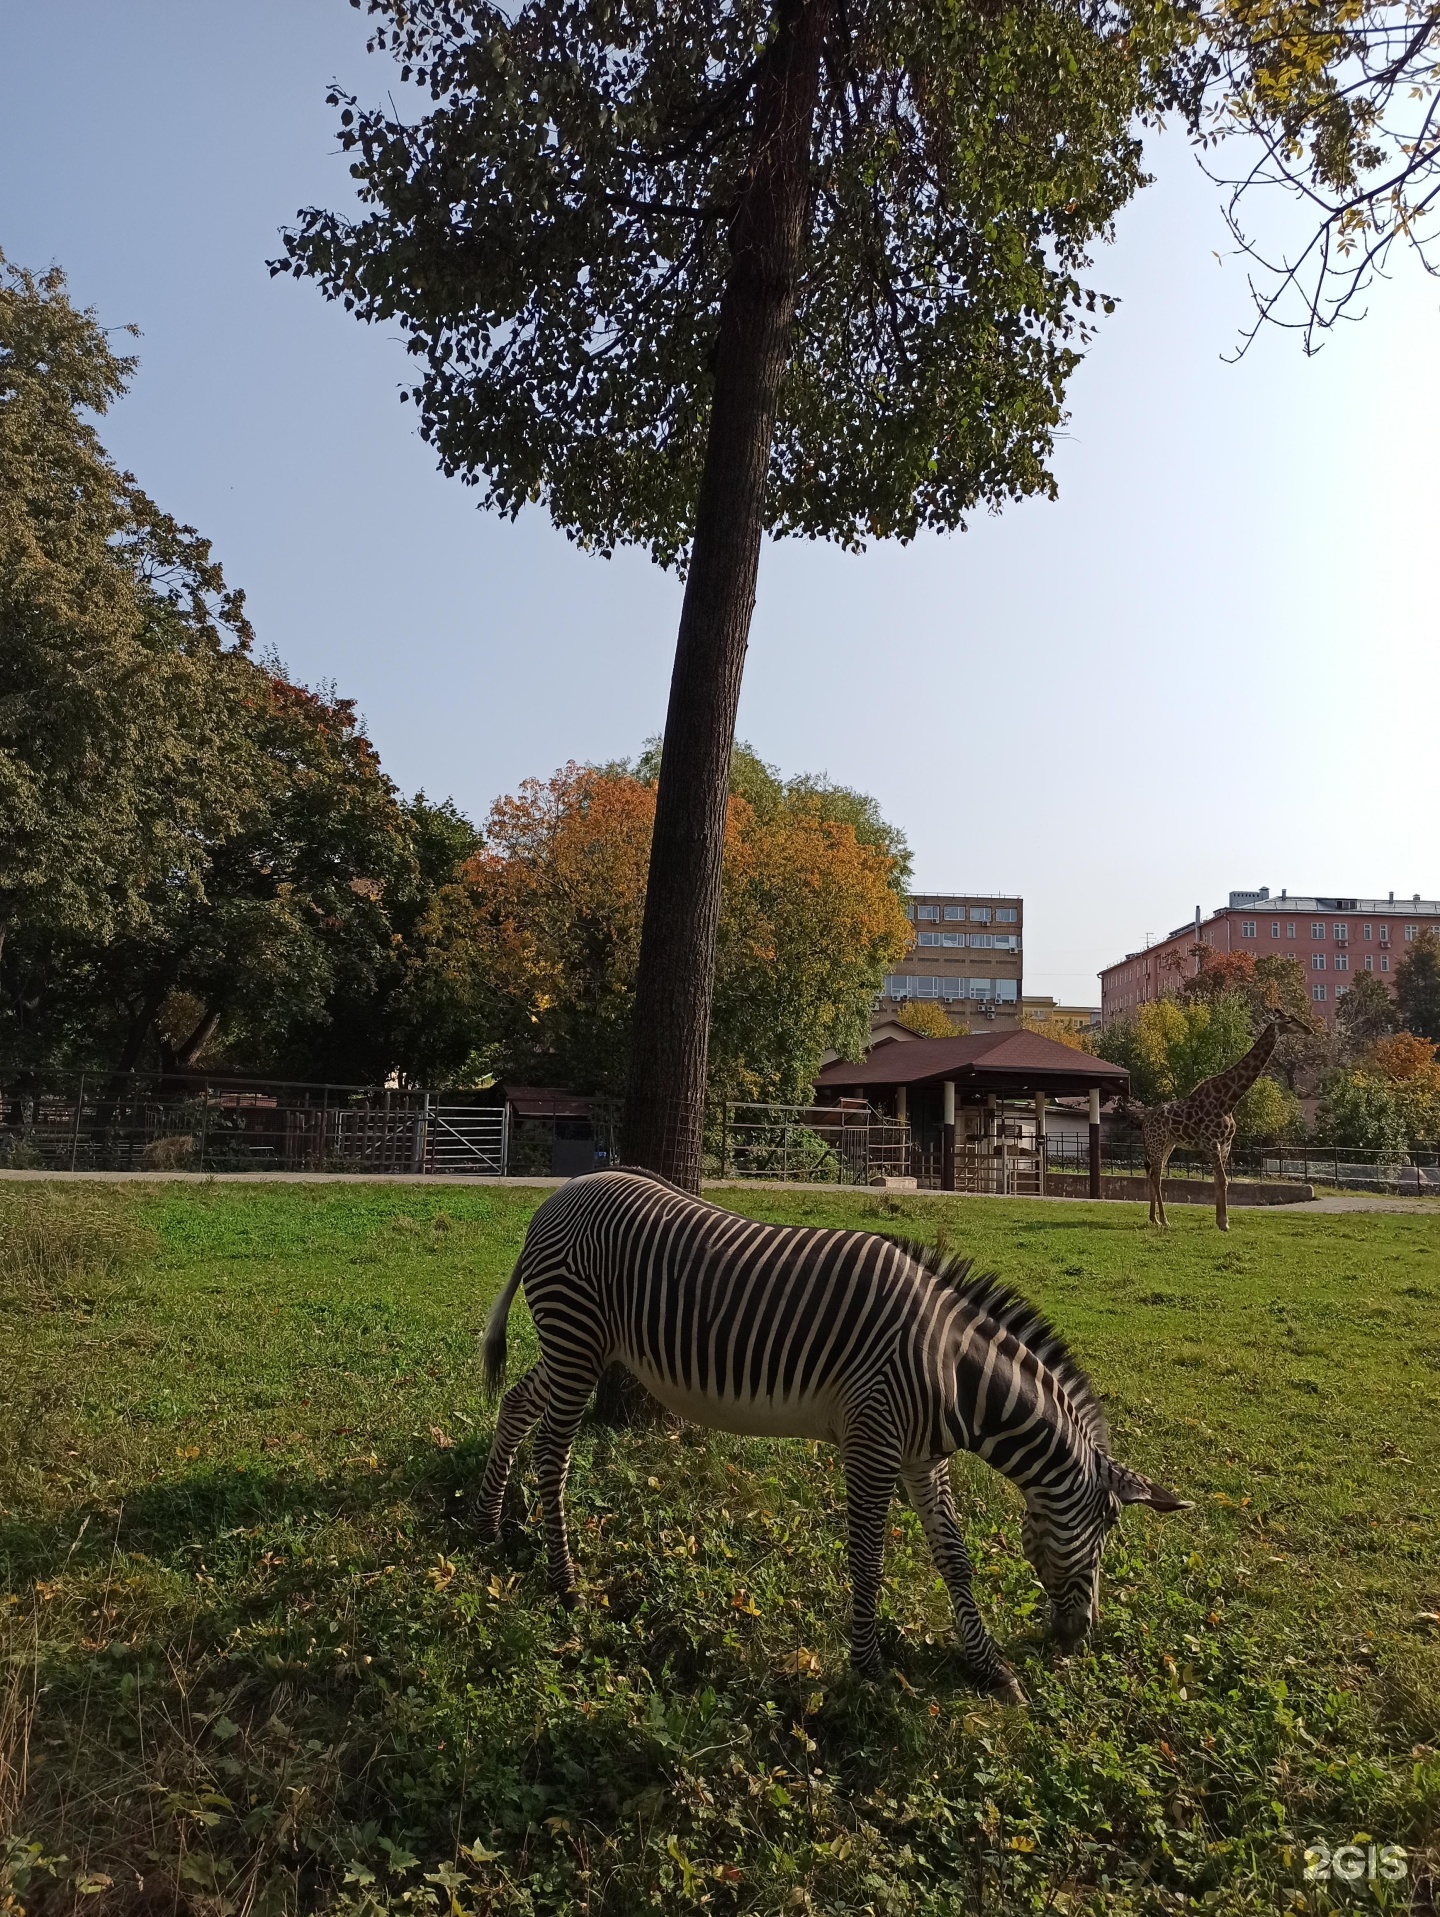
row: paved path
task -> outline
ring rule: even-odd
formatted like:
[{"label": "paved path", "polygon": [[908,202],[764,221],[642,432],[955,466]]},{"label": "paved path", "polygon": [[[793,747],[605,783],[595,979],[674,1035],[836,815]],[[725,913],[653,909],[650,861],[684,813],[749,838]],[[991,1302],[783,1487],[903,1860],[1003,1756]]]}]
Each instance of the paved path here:
[{"label": "paved path", "polygon": [[[0,1169],[0,1181],[133,1183],[137,1182],[382,1185],[537,1188],[552,1189],[570,1181],[562,1177],[541,1175],[500,1178],[458,1174],[378,1174],[273,1171],[210,1173],[179,1171],[65,1171]],[[1243,1207],[1247,1209],[1282,1210],[1286,1213],[1337,1214],[1356,1212],[1415,1213],[1440,1218],[1440,1200],[1369,1194],[1338,1194],[1277,1206]],[[884,1193],[880,1188],[825,1185],[804,1181],[706,1180],[705,1190],[769,1190],[814,1194],[843,1192],[901,1199],[947,1199],[959,1196],[994,1200],[995,1194],[956,1194],[925,1190]],[[1082,1198],[1053,1196],[1013,1195],[1003,1202],[1066,1204],[1092,1202]],[[1101,1202],[1137,1205],[1144,1202],[1120,1199]]]}]

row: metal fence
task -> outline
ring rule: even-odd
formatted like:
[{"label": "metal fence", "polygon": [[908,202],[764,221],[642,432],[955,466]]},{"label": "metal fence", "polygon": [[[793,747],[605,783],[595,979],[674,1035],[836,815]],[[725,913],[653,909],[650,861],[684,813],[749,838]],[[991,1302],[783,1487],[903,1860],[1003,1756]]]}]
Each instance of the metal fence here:
[{"label": "metal fence", "polygon": [[96,1074],[0,1084],[0,1167],[64,1170],[259,1172],[506,1175],[511,1150],[507,1108],[471,1095],[216,1077]]},{"label": "metal fence", "polygon": [[822,1107],[734,1103],[726,1106],[716,1169],[721,1177],[857,1185],[880,1184],[888,1177],[912,1176],[910,1127],[883,1117],[867,1107]]},{"label": "metal fence", "polygon": [[[1289,1181],[1348,1190],[1440,1196],[1440,1150],[1416,1146],[1402,1157],[1345,1144],[1283,1143],[1269,1145],[1238,1141],[1231,1151],[1229,1176],[1270,1182]],[[1102,1167],[1107,1174],[1145,1175],[1144,1151],[1137,1133],[1133,1137],[1105,1138]],[[1071,1135],[1046,1139],[1046,1170],[1074,1174],[1088,1171],[1088,1140]],[[1167,1178],[1192,1179],[1208,1183],[1213,1180],[1213,1165],[1207,1154],[1177,1149],[1167,1168]]]}]

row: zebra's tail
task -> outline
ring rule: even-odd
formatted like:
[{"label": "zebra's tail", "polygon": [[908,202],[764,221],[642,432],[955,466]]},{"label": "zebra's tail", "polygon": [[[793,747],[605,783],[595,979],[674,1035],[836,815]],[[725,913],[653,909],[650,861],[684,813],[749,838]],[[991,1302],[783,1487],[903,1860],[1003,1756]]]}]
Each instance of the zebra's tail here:
[{"label": "zebra's tail", "polygon": [[514,1299],[522,1281],[523,1256],[517,1263],[505,1287],[497,1298],[488,1318],[482,1345],[482,1390],[489,1399],[498,1395],[505,1376],[507,1357],[507,1321]]}]

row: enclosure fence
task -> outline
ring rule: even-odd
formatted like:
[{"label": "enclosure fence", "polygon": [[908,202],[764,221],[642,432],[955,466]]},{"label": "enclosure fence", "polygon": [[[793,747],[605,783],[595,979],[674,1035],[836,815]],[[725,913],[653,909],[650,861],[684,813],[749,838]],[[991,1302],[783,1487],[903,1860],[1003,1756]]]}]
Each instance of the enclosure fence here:
[{"label": "enclosure fence", "polygon": [[511,1152],[508,1108],[459,1092],[430,1092],[200,1076],[166,1079],[154,1074],[101,1075],[97,1073],[0,1083],[0,1166],[66,1171],[343,1172],[353,1173],[506,1176]]},{"label": "enclosure fence", "polygon": [[[331,1172],[489,1177],[580,1174],[624,1162],[618,1104],[600,1097],[589,1101],[589,1118],[527,1116],[515,1122],[497,1094],[238,1079],[221,1075],[94,1074],[0,1077],[0,1168],[70,1171]],[[1068,1189],[1089,1171],[1088,1136],[1059,1128],[1040,1140],[1010,1112],[984,1138],[956,1138],[949,1167],[939,1138],[853,1100],[841,1107],[733,1102],[712,1109],[706,1119],[704,1171],[710,1178],[875,1187],[896,1183],[1000,1196],[1023,1196]],[[1238,1142],[1230,1155],[1231,1178],[1440,1198],[1440,1148],[1416,1147],[1402,1155],[1340,1144]],[[1144,1175],[1143,1145],[1137,1132],[1105,1136],[1101,1190]],[[1214,1168],[1206,1154],[1176,1151],[1166,1178],[1211,1183]]]}]

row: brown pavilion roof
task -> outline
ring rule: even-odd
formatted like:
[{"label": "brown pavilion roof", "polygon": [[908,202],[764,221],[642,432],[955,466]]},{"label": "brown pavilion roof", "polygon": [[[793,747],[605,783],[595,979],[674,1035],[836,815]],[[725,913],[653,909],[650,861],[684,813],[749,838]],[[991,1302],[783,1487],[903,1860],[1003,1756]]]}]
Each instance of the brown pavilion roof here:
[{"label": "brown pavilion roof", "polygon": [[907,1042],[885,1041],[871,1048],[862,1061],[835,1060],[822,1069],[816,1081],[818,1094],[920,1086],[954,1080],[958,1091],[1005,1096],[1029,1096],[1040,1090],[1055,1097],[1088,1093],[1093,1087],[1109,1098],[1128,1091],[1128,1070],[1030,1031],[1010,1030],[944,1038],[917,1038]]}]

